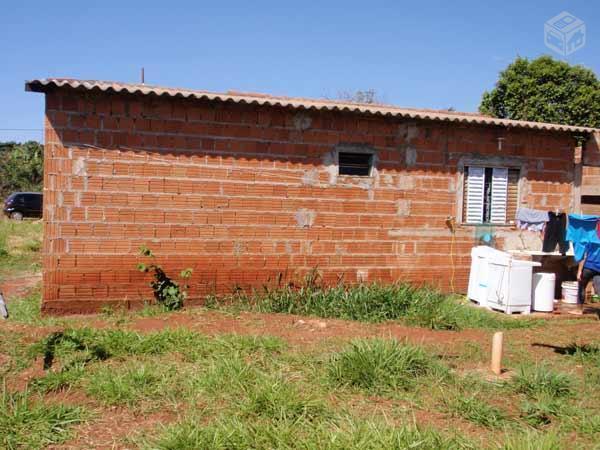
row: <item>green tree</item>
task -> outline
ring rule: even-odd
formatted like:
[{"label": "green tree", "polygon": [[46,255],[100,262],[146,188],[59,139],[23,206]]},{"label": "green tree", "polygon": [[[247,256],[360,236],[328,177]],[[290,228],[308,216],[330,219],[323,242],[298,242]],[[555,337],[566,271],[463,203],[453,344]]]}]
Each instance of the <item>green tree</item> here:
[{"label": "green tree", "polygon": [[24,143],[16,143],[12,142],[4,143],[0,143],[0,194],[4,197],[15,191],[41,191],[43,183],[43,146],[37,142],[33,141],[29,141]]},{"label": "green tree", "polygon": [[556,60],[547,55],[533,60],[519,57],[502,72],[494,89],[484,93],[479,109],[482,113],[501,118],[555,123],[581,126],[600,127],[600,82],[593,71],[578,65],[572,66],[565,62]]}]

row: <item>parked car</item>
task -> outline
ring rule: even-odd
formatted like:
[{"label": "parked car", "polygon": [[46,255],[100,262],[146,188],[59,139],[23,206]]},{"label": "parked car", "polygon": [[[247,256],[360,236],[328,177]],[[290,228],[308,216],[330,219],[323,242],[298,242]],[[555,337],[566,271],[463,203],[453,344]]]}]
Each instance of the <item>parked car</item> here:
[{"label": "parked car", "polygon": [[3,212],[9,217],[15,220],[21,220],[25,217],[41,218],[42,216],[43,195],[41,193],[31,192],[14,192],[5,201]]}]

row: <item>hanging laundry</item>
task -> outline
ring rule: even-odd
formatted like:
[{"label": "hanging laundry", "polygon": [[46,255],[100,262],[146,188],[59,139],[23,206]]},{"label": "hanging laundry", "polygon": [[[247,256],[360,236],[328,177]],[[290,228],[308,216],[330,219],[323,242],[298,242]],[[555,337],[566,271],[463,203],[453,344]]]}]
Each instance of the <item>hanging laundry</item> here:
[{"label": "hanging laundry", "polygon": [[516,216],[516,224],[519,229],[524,229],[539,232],[543,231],[544,227],[549,220],[549,212],[526,208],[518,208]]},{"label": "hanging laundry", "polygon": [[581,261],[585,255],[586,245],[589,243],[600,244],[600,237],[597,230],[599,217],[597,216],[569,214],[569,223],[568,223],[566,239],[573,243],[574,253],[574,257],[577,262]]},{"label": "hanging laundry", "polygon": [[567,218],[565,213],[560,213],[548,212],[549,220],[546,226],[544,235],[543,246],[543,252],[554,252],[558,244],[560,254],[565,255],[568,249],[568,245],[566,239],[566,228]]}]

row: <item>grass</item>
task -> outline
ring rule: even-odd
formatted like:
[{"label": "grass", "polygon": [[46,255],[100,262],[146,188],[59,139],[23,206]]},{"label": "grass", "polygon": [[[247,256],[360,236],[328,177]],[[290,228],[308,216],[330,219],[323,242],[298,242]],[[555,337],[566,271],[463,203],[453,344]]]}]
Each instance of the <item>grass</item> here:
[{"label": "grass", "polygon": [[576,343],[572,343],[565,348],[565,353],[575,358],[579,363],[584,364],[589,364],[598,368],[600,368],[600,344],[595,343],[585,344],[581,345]]},{"label": "grass", "polygon": [[478,396],[461,393],[462,394],[451,398],[448,402],[448,410],[455,416],[461,417],[471,422],[484,427],[499,427],[506,424],[507,418],[505,413],[499,409],[478,398]]},{"label": "grass", "polygon": [[567,374],[553,371],[543,364],[538,364],[531,366],[521,366],[516,374],[511,381],[512,386],[516,392],[521,393],[533,398],[543,396],[553,399],[554,398],[565,397],[570,396],[573,392],[573,378]]},{"label": "grass", "polygon": [[40,401],[34,401],[27,391],[23,392],[11,393],[4,388],[0,396],[0,446],[7,449],[27,448],[32,449],[44,448],[52,444],[60,444],[70,437],[70,427],[82,422],[86,415],[83,408],[57,404],[47,404]]},{"label": "grass", "polygon": [[68,322],[64,318],[48,316],[42,316],[41,311],[41,287],[36,287],[22,297],[16,299],[12,299],[8,305],[9,317],[10,321],[28,325],[47,326],[62,325]]},{"label": "grass", "polygon": [[332,357],[329,366],[329,376],[334,383],[341,386],[350,386],[376,393],[388,392],[400,389],[404,390],[411,389],[420,378],[430,375],[436,375],[438,379],[447,377],[447,371],[436,358],[431,355],[422,347],[399,342],[395,340],[377,339],[355,340],[348,348]]},{"label": "grass", "polygon": [[102,366],[92,372],[84,384],[84,388],[87,394],[99,400],[106,405],[123,405],[132,406],[143,401],[153,401],[166,400],[182,395],[178,390],[182,385],[176,366],[162,363],[134,362],[121,366]]},{"label": "grass", "polygon": [[[30,357],[43,357],[44,363],[47,373],[42,377],[36,379],[32,382],[33,387],[44,392],[61,390],[76,384],[84,374],[86,365],[115,358],[122,359],[134,356],[153,356],[176,352],[183,360],[196,361],[208,355],[225,356],[237,352],[247,355],[265,352],[277,352],[285,348],[283,342],[273,337],[226,335],[212,339],[202,334],[185,329],[166,330],[148,334],[142,334],[135,332],[116,329],[99,330],[88,328],[76,328],[55,332],[31,346],[29,350]],[[146,369],[142,367],[136,371],[121,374],[121,379],[115,379],[112,388],[116,391],[129,380],[134,382],[143,380]],[[111,378],[110,370],[99,375]],[[95,378],[95,384],[100,386],[100,378]],[[100,393],[97,389],[91,388],[91,392]],[[113,397],[118,399],[122,397],[118,394]]]},{"label": "grass", "polygon": [[8,275],[14,276],[20,273],[31,272],[32,266],[34,269],[39,266],[41,259],[40,253],[42,230],[43,224],[39,221],[33,221],[27,220],[20,222],[9,220],[5,218],[0,218],[0,281],[4,280]]},{"label": "grass", "polygon": [[328,416],[327,406],[319,399],[309,396],[304,396],[299,392],[298,388],[282,377],[268,375],[259,377],[254,385],[249,390],[246,401],[242,405],[242,411],[248,415],[278,421],[296,422],[303,421],[315,421]]},{"label": "grass", "polygon": [[[40,394],[65,389],[83,393],[109,415],[113,408],[120,408],[142,419],[151,413],[168,413],[164,426],[131,430],[123,446],[164,449],[207,448],[307,448],[312,449],[441,448],[498,448],[517,449],[540,448],[581,448],[597,440],[600,422],[595,419],[593,401],[586,407],[576,397],[583,385],[570,381],[571,375],[543,364],[524,364],[512,380],[504,385],[489,383],[475,376],[464,375],[446,365],[449,359],[437,357],[438,351],[426,345],[416,345],[392,339],[358,339],[340,346],[297,350],[272,337],[229,335],[210,337],[185,329],[171,329],[145,334],[119,329],[63,328],[29,346],[29,357],[43,358],[47,366],[44,376],[36,378],[29,386]],[[430,410],[444,418],[445,423],[430,422],[431,426],[415,426],[414,411],[427,414]],[[576,358],[556,356],[566,366],[578,362]],[[462,436],[465,420],[470,423],[468,439]],[[53,439],[63,442],[68,433],[59,432]],[[567,437],[576,430],[578,439],[571,444]],[[29,402],[30,409],[42,403]]]},{"label": "grass", "polygon": [[286,421],[280,422],[247,422],[235,417],[219,417],[207,426],[192,419],[166,427],[157,437],[146,441],[144,447],[150,449],[172,450],[201,449],[267,449],[271,448],[284,449],[300,448],[305,449],[367,450],[384,449],[421,449],[426,450],[473,448],[466,440],[454,437],[446,437],[430,429],[416,427],[411,425],[396,427],[380,422],[369,420],[346,419],[335,422],[328,421],[320,422],[318,425]]},{"label": "grass", "polygon": [[288,287],[255,291],[250,294],[240,292],[222,299],[210,298],[207,305],[214,308],[227,307],[237,307],[261,312],[294,314],[370,322],[380,322],[392,320],[400,320],[408,324],[434,329],[459,330],[466,328],[504,329],[532,327],[540,322],[533,319],[515,319],[506,317],[473,307],[453,296],[447,296],[434,289],[426,287],[416,287],[408,283],[397,283],[389,285],[375,284],[364,284],[348,286],[323,287],[310,281],[300,288]]}]

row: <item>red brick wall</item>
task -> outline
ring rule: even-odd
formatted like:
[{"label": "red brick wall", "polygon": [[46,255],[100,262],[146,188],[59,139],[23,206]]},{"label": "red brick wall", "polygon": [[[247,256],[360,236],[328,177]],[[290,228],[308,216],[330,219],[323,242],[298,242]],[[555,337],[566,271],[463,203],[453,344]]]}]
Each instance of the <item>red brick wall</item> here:
[{"label": "red brick wall", "polygon": [[[314,267],[320,269],[327,282],[412,280],[449,288],[452,260],[455,264],[454,287],[463,291],[467,282],[470,249],[474,241],[474,227],[461,226],[453,243],[444,218],[459,215],[461,164],[468,158],[518,161],[525,177],[520,190],[521,203],[534,208],[570,208],[574,141],[569,135],[430,122],[407,122],[396,118],[368,117],[350,113],[288,110],[283,108],[60,90],[46,94],[44,289],[44,311],[54,313],[97,311],[104,304],[135,306],[153,297],[147,285],[150,276],[137,272],[138,248],[144,244],[153,250],[171,276],[186,267],[194,268],[190,291],[191,301],[201,301],[206,294],[275,283],[278,279],[297,280]],[[371,179],[337,176],[334,152],[338,145],[366,145],[376,151],[376,172]],[[497,137],[505,137],[499,152]]]}]

